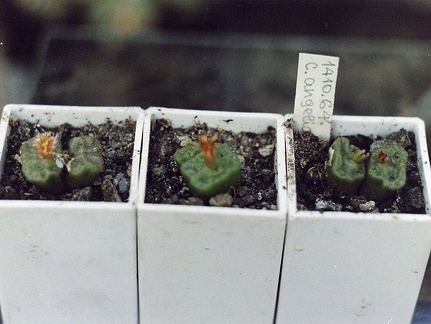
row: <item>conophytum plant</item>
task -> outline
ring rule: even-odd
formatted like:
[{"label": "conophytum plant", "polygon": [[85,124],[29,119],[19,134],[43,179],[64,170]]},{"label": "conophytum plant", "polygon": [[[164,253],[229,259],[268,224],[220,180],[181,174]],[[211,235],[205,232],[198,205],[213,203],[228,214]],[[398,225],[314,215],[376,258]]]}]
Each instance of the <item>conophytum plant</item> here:
[{"label": "conophytum plant", "polygon": [[350,144],[350,141],[344,137],[338,137],[331,146],[329,150],[329,159],[327,165],[327,181],[330,186],[338,192],[342,192],[348,194],[356,194],[364,177],[366,173],[365,162],[369,155],[363,150],[361,150],[355,146]]},{"label": "conophytum plant", "polygon": [[60,191],[64,189],[63,177],[64,159],[63,159],[61,142],[57,136],[50,132],[44,132],[22,143],[20,150],[20,155],[22,167],[22,172],[27,180],[43,190],[51,192]]},{"label": "conophytum plant", "polygon": [[69,188],[82,188],[92,183],[97,178],[103,167],[104,161],[102,155],[102,145],[97,139],[91,136],[86,135],[78,137],[72,138],[69,143],[69,153],[72,159],[66,164],[67,172],[66,181]]},{"label": "conophytum plant", "polygon": [[367,164],[367,174],[365,178],[360,192],[370,199],[379,200],[383,200],[392,196],[396,190],[400,189],[406,184],[406,168],[408,157],[408,153],[399,145],[394,143],[376,142],[371,147],[371,155]]},{"label": "conophytum plant", "polygon": [[221,193],[225,192],[231,187],[236,185],[239,181],[240,177],[241,165],[238,157],[226,144],[220,143],[215,143],[217,139],[216,135],[212,136],[209,140],[207,135],[203,135],[200,139],[201,143],[191,143],[177,150],[174,155],[174,159],[178,165],[187,185],[195,196],[206,199]]},{"label": "conophytum plant", "polygon": [[347,138],[343,137],[338,137],[333,143],[329,150],[329,159],[326,166],[327,182],[330,187],[336,192],[350,195],[361,194],[370,199],[378,201],[386,199],[392,196],[397,190],[402,188],[406,182],[406,169],[408,154],[403,147],[395,143],[383,141],[375,142],[370,149],[370,154],[351,144]]},{"label": "conophytum plant", "polygon": [[98,140],[91,136],[86,135],[71,139],[69,143],[69,154],[65,154],[62,149],[61,142],[57,135],[50,132],[45,132],[37,135],[27,141],[23,142],[20,148],[21,161],[23,174],[27,180],[44,191],[53,192],[61,192],[66,188],[71,189],[84,187],[91,184],[97,177],[103,168],[102,146]]}]

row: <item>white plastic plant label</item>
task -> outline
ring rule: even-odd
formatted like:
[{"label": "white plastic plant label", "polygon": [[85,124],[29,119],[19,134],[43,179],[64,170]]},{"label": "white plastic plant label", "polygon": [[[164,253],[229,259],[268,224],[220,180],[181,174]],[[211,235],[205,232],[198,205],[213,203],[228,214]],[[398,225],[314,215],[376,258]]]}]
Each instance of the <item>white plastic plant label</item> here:
[{"label": "white plastic plant label", "polygon": [[297,79],[294,109],[294,127],[296,131],[308,131],[325,140],[329,140],[334,103],[335,92],[339,61],[338,57],[300,53],[299,57]]}]

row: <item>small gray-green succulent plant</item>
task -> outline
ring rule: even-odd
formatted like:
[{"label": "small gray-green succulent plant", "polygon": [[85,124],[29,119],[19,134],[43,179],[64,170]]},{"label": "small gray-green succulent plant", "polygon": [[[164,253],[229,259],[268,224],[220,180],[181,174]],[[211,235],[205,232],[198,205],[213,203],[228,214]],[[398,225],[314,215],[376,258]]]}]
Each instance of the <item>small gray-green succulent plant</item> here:
[{"label": "small gray-green succulent plant", "polygon": [[361,193],[370,199],[381,200],[388,198],[394,194],[396,190],[400,189],[406,184],[406,168],[408,157],[408,153],[399,144],[382,142],[371,147],[371,154],[367,164],[367,174],[361,187]]},{"label": "small gray-green succulent plant", "polygon": [[202,143],[191,143],[177,150],[174,155],[174,159],[180,168],[180,171],[189,187],[195,196],[203,198],[208,198],[227,191],[231,187],[237,185],[240,179],[241,164],[237,155],[226,144],[220,143],[215,143],[217,139],[215,135],[208,139],[207,135],[203,135],[200,139]]},{"label": "small gray-green succulent plant", "polygon": [[331,146],[329,152],[329,159],[327,165],[327,181],[330,186],[338,192],[349,194],[355,194],[358,190],[363,179],[364,179],[366,172],[365,162],[369,155],[364,150],[360,150],[357,146],[351,145],[349,140],[344,137],[338,137]]},{"label": "small gray-green succulent plant", "polygon": [[102,154],[102,146],[98,140],[91,136],[87,135],[73,138],[69,141],[69,153],[72,159],[66,164],[67,170],[66,182],[67,182],[69,188],[80,188],[92,183],[97,177],[102,170],[104,162]]},{"label": "small gray-green succulent plant", "polygon": [[103,168],[102,146],[96,138],[87,135],[74,138],[69,141],[69,156],[63,152],[61,142],[56,134],[49,132],[45,132],[37,135],[22,144],[20,148],[22,170],[26,179],[44,191],[53,192],[60,192],[67,188],[71,189],[84,187],[91,184],[97,177]]},{"label": "small gray-green succulent plant", "polygon": [[51,192],[60,191],[64,190],[63,175],[64,161],[62,153],[62,148],[60,140],[52,132],[44,132],[24,142],[20,147],[22,171],[27,180],[43,190]]}]

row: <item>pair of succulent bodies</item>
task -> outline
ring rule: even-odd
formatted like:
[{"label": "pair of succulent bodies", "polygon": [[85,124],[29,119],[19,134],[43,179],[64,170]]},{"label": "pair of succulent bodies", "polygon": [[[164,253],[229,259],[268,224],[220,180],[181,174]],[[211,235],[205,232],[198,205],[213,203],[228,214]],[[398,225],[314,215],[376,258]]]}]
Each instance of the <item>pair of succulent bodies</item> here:
[{"label": "pair of succulent bodies", "polygon": [[69,143],[68,155],[64,152],[59,137],[50,132],[45,132],[37,135],[22,144],[20,149],[22,169],[24,175],[28,181],[45,191],[52,192],[60,192],[66,189],[82,188],[93,183],[103,168],[102,146],[98,140],[92,136],[86,135],[72,138]]},{"label": "pair of succulent bodies", "polygon": [[403,147],[394,142],[380,141],[373,143],[368,153],[351,144],[347,138],[343,137],[338,137],[331,146],[329,152],[329,159],[326,166],[327,180],[329,186],[339,193],[351,195],[361,194],[365,196],[369,199],[378,201],[386,199],[392,196],[396,190],[400,189],[406,184],[406,167],[408,158],[408,154]]}]

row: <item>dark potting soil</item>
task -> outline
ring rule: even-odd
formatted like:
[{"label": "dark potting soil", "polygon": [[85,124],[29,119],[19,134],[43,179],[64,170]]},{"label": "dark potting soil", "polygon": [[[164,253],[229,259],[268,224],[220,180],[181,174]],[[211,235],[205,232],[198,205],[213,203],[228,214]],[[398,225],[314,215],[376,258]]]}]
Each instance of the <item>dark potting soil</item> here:
[{"label": "dark potting soil", "polygon": [[[365,196],[347,196],[336,194],[326,185],[325,164],[328,159],[329,148],[334,139],[328,143],[308,132],[294,132],[295,165],[297,192],[297,210],[322,210],[361,212],[398,213],[414,213],[418,214],[425,213],[425,203],[423,193],[423,188],[418,170],[415,138],[414,133],[401,130],[388,136],[389,139],[395,141],[406,149],[408,153],[407,171],[407,178],[406,185],[395,193],[392,198],[379,202],[369,201]],[[346,136],[352,144],[368,152],[372,143],[383,138],[358,135],[353,136]]]},{"label": "dark potting soil", "polygon": [[[168,119],[153,120],[150,140],[149,155],[149,161],[146,188],[145,202],[151,203],[195,205],[206,205],[260,209],[277,209],[277,192],[274,180],[275,180],[274,156],[276,136],[276,130],[269,126],[267,131],[259,134],[248,132],[235,133],[220,129],[210,128],[206,124],[197,123],[193,126],[188,128],[172,128]],[[206,201],[195,197],[186,185],[177,165],[173,158],[175,151],[191,141],[199,142],[199,136],[205,134],[209,136],[217,134],[218,142],[227,144],[238,156],[242,164],[240,182],[235,188],[231,188],[227,193],[218,195]]]},{"label": "dark potting soil", "polygon": [[[135,121],[128,119],[115,125],[108,119],[104,124],[96,125],[88,124],[82,127],[73,127],[67,123],[55,128],[47,128],[22,120],[10,119],[11,132],[8,138],[8,147],[6,155],[4,168],[0,184],[0,199],[25,200],[59,200],[100,201],[127,201],[129,194],[130,180],[134,143]],[[82,135],[92,135],[101,142],[103,148],[104,166],[102,171],[92,185],[81,189],[76,189],[55,194],[44,192],[26,180],[21,170],[21,165],[19,161],[19,150],[22,143],[37,134],[46,131],[60,134],[63,150],[66,152],[70,138]]]}]

